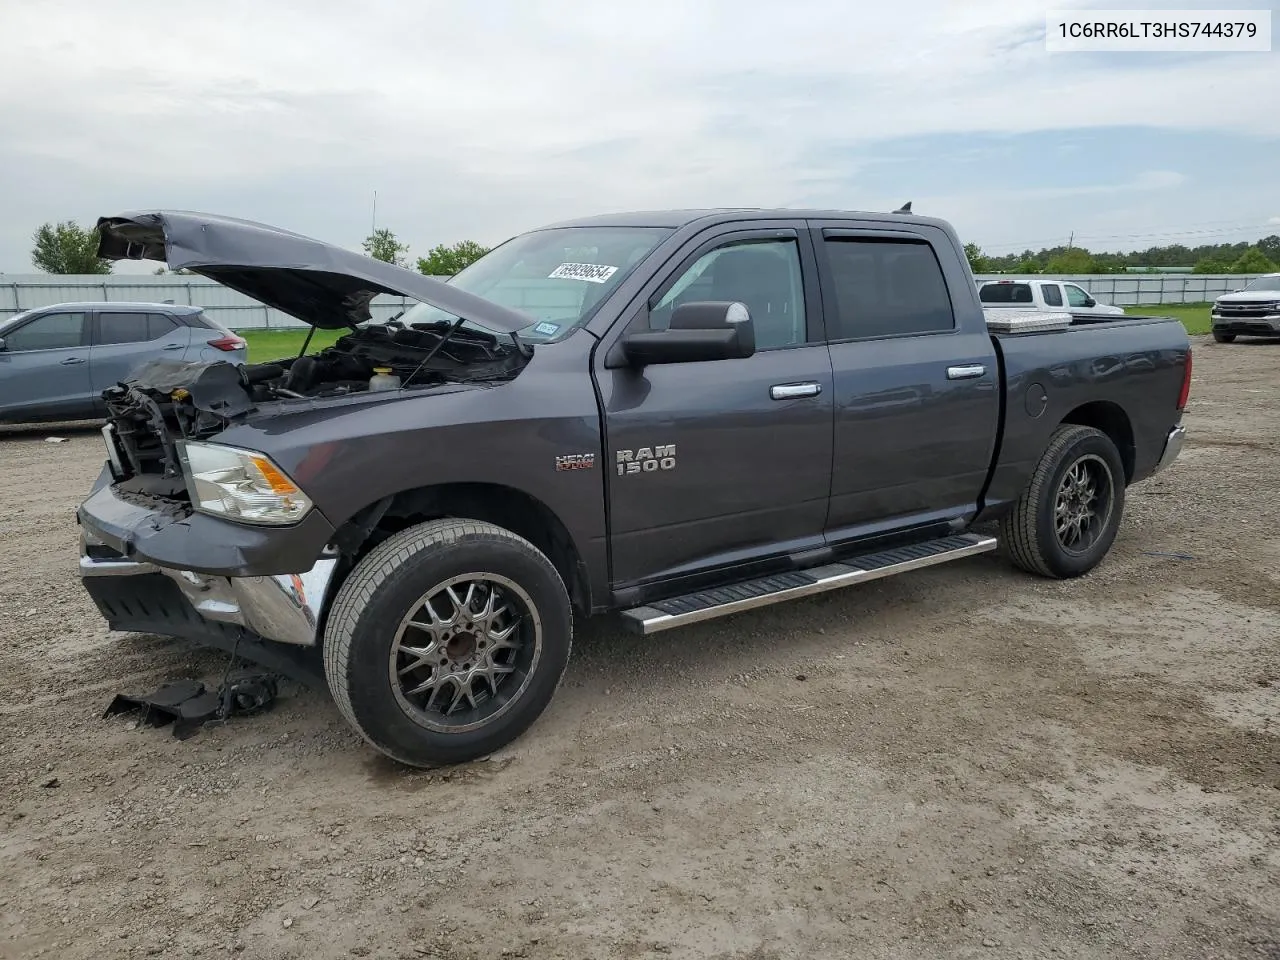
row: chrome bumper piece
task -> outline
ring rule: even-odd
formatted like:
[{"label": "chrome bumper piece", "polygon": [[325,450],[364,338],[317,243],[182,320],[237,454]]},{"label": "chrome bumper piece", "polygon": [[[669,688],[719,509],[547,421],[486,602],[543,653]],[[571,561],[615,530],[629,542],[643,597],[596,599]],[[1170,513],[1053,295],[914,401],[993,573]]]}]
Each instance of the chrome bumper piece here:
[{"label": "chrome bumper piece", "polygon": [[79,569],[81,577],[110,577],[161,574],[172,580],[195,611],[206,620],[241,625],[264,639],[301,646],[312,646],[318,643],[319,618],[338,560],[336,553],[323,555],[310,570],[296,574],[238,578],[213,576],[122,559],[97,559],[88,555],[83,537]]},{"label": "chrome bumper piece", "polygon": [[1185,427],[1180,424],[1172,429],[1168,435],[1163,453],[1154,472],[1158,473],[1162,471],[1177,459],[1183,447],[1187,431]]},{"label": "chrome bumper piece", "polygon": [[1271,314],[1259,316],[1249,316],[1230,314],[1211,313],[1211,323],[1213,327],[1229,331],[1234,328],[1243,328],[1250,327],[1254,328],[1263,327],[1269,328],[1273,332],[1280,334],[1280,314]]}]

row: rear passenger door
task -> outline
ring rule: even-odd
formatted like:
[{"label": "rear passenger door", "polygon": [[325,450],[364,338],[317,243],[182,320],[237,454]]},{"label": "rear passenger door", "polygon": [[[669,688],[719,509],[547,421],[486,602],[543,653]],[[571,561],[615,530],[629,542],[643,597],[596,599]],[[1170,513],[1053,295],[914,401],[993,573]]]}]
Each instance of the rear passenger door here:
[{"label": "rear passenger door", "polygon": [[190,330],[162,312],[102,311],[94,313],[94,335],[90,361],[91,378],[95,397],[100,402],[101,392],[127,378],[139,367],[150,360],[161,358],[181,360],[190,340]]},{"label": "rear passenger door", "polygon": [[936,227],[832,222],[813,224],[812,235],[817,249],[825,325],[833,367],[835,408],[833,474],[826,537],[834,544],[901,528],[973,516],[983,487],[995,444],[999,410],[999,382],[995,351],[980,312],[968,307],[959,323],[952,297],[968,290],[969,282],[946,233]]}]

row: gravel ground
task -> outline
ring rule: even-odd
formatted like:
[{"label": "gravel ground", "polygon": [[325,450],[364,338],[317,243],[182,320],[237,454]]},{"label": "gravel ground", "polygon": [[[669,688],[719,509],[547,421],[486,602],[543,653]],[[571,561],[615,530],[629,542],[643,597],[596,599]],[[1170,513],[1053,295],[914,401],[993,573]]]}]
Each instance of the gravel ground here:
[{"label": "gravel ground", "polygon": [[1134,489],[1112,558],[1078,582],[1037,581],[988,556],[643,640],[606,621],[582,629],[566,683],[545,716],[515,745],[488,760],[442,772],[408,772],[378,758],[344,726],[328,696],[287,686],[274,712],[205,731],[187,741],[101,713],[112,695],[187,674],[217,680],[224,659],[153,637],[108,635],[76,582],[73,509],[100,467],[100,440],[92,430],[68,431],[69,443],[46,444],[47,427],[1,437],[0,528],[7,559],[0,613],[0,957],[490,958],[673,957],[1280,957],[1280,462],[1280,345],[1197,342],[1189,447],[1173,470]]}]

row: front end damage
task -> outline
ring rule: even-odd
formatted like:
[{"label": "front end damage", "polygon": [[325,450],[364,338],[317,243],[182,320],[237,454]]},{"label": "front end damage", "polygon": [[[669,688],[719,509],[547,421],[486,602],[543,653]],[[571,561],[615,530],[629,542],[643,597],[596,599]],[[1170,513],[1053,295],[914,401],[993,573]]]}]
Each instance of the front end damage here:
[{"label": "front end damage", "polygon": [[323,686],[323,674],[318,652],[323,605],[340,560],[334,552],[323,554],[310,568],[298,573],[238,577],[215,575],[130,557],[104,542],[94,531],[91,514],[83,514],[79,571],[85,589],[111,630],[182,638],[229,652],[312,686]]},{"label": "front end damage", "polygon": [[[221,445],[220,434],[239,423],[263,424],[293,412],[350,404],[385,403],[434,391],[478,390],[518,376],[528,358],[515,346],[507,347],[483,332],[457,331],[441,349],[443,329],[363,327],[316,354],[259,365],[155,361],[104,394],[110,420],[103,429],[107,466],[78,513],[83,538],[79,569],[85,588],[112,630],[185,638],[229,651],[306,683],[323,682],[318,650],[326,601],[349,564],[336,545],[342,539],[323,514],[296,491],[305,507],[297,517],[268,522],[253,510],[263,491],[244,478],[222,479],[198,468],[196,449],[243,453],[272,467],[268,456]],[[417,376],[415,384],[393,392],[369,391],[367,382],[374,365]],[[210,507],[221,505],[227,512],[212,516]]]},{"label": "front end damage", "polygon": [[283,574],[236,576],[230,574],[257,565],[254,543],[267,533],[199,513],[193,506],[189,472],[184,463],[184,443],[213,437],[258,408],[254,370],[220,362],[211,364],[158,361],[139,370],[132,379],[105,392],[110,422],[103,429],[108,465],[78,514],[81,526],[80,572],[85,588],[112,630],[180,637],[231,650],[309,683],[321,674],[314,658],[275,645],[303,648],[316,647],[323,602],[338,561],[336,551],[324,551],[308,566]]},{"label": "front end damage", "polygon": [[[157,259],[215,280],[320,329],[347,330],[333,345],[313,353],[261,364],[152,362],[103,394],[109,421],[103,431],[107,465],[77,515],[82,534],[79,569],[85,588],[112,630],[185,638],[226,650],[308,683],[324,682],[318,653],[326,601],[386,505],[372,505],[338,530],[266,452],[229,445],[222,435],[241,426],[250,438],[277,436],[331,408],[337,417],[357,406],[373,406],[431,393],[485,390],[517,378],[532,354],[516,335],[532,318],[431,278],[265,225],[200,214],[157,212],[101,219],[99,255],[112,259]],[[370,303],[384,293],[420,302],[406,320],[371,325]]]}]

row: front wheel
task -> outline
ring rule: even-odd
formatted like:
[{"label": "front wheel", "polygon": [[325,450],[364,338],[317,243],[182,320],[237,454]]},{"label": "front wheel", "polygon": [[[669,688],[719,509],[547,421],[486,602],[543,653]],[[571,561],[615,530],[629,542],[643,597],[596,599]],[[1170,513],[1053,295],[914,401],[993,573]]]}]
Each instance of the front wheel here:
[{"label": "front wheel", "polygon": [[403,530],[377,546],[358,563],[337,593],[324,633],[325,672],[332,695],[345,719],[379,751],[406,765],[421,767],[464,762],[486,755],[516,739],[539,717],[553,696],[568,664],[573,616],[565,587],[553,564],[529,542],[504,528],[473,520],[437,520]]},{"label": "front wheel", "polygon": [[1213,331],[1212,334],[1213,338],[1217,343],[1228,344],[1233,343],[1236,339],[1236,335],[1217,331]]},{"label": "front wheel", "polygon": [[1013,563],[1025,570],[1048,577],[1067,578],[1079,576],[1094,568],[1107,555],[1116,535],[1123,513],[1126,481],[1123,465],[1115,445],[1105,433],[1090,427],[1067,424],[1056,429],[1022,496],[1001,522],[1001,540]]}]

